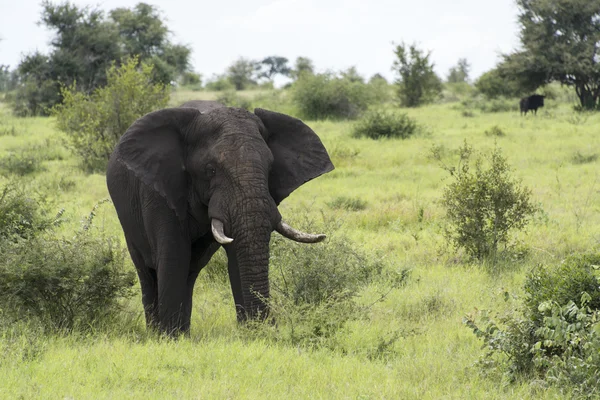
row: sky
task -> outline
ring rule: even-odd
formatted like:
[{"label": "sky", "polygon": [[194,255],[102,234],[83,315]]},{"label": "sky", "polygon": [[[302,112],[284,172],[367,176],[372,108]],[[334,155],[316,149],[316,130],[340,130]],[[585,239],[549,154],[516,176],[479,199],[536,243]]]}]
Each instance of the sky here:
[{"label": "sky", "polygon": [[[229,65],[240,57],[259,60],[274,55],[286,57],[292,62],[299,56],[311,58],[318,72],[327,70],[340,71],[355,66],[359,73],[367,78],[378,72],[390,80],[395,78],[392,68],[394,43],[416,43],[419,48],[429,51],[437,73],[443,78],[459,58],[466,58],[471,66],[471,78],[475,78],[496,65],[499,53],[507,53],[518,48],[517,9],[514,0],[229,0],[212,1],[194,0],[145,0],[160,10],[170,30],[172,42],[189,45],[192,49],[191,66],[206,79],[224,72]],[[0,63],[14,68],[25,54],[38,50],[47,54],[52,32],[37,24],[41,14],[41,0],[0,0]],[[133,7],[140,0],[71,0],[78,6],[94,6],[106,11],[119,7]]]}]

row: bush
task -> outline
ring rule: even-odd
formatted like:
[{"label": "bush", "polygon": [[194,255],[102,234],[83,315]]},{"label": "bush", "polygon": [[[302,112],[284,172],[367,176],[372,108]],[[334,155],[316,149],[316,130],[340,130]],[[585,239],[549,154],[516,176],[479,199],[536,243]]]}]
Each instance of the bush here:
[{"label": "bush", "polygon": [[12,152],[0,159],[0,168],[4,173],[22,176],[27,175],[42,170],[41,160],[33,153],[22,150],[19,152]]},{"label": "bush", "polygon": [[26,319],[33,319],[50,331],[57,331],[77,329],[84,330],[114,315],[119,309],[119,299],[133,296],[132,287],[136,279],[133,272],[124,270],[125,252],[113,239],[93,236],[90,229],[91,215],[86,226],[71,239],[60,238],[51,234],[10,242],[5,242],[1,249],[0,272],[0,311],[4,317],[16,321]]},{"label": "bush", "polygon": [[234,88],[228,90],[222,91],[216,99],[216,101],[221,103],[227,106],[232,107],[242,108],[250,111],[252,105],[249,100],[238,95]]},{"label": "bush", "polygon": [[[359,299],[362,289],[372,282],[380,279],[387,284],[393,280],[393,287],[399,287],[405,284],[408,277],[408,271],[395,271],[385,265],[381,257],[367,252],[347,237],[339,235],[330,223],[325,229],[330,238],[323,243],[312,245],[310,249],[276,235],[272,236],[271,247],[270,268],[271,298],[269,302],[272,316],[277,322],[276,326],[262,324],[254,327],[252,334],[263,339],[267,337],[275,341],[298,346],[337,349],[344,346],[336,340],[336,334],[347,325],[349,321],[368,318],[368,308],[359,303]],[[294,222],[303,230],[314,231],[314,227]]]},{"label": "bush", "polygon": [[207,82],[205,86],[206,89],[212,91],[218,91],[235,90],[235,86],[224,76],[218,76],[213,78],[213,80]]},{"label": "bush", "polygon": [[405,139],[411,136],[418,130],[418,126],[415,120],[402,113],[396,113],[379,110],[374,110],[368,112],[359,122],[355,124],[353,132],[353,137],[367,137],[372,139],[387,138],[398,138]]},{"label": "bush", "polygon": [[39,232],[43,231],[59,222],[62,211],[54,218],[49,218],[45,209],[45,202],[43,198],[34,198],[25,192],[22,185],[6,184],[0,192],[0,243],[6,240],[14,240],[16,237],[24,239],[32,237]]},{"label": "bush", "polygon": [[298,80],[294,83],[292,91],[292,98],[303,118],[312,119],[323,119],[332,118],[336,119],[349,118],[355,118],[363,111],[367,109],[367,107],[372,100],[371,93],[367,84],[357,81],[353,82],[347,79],[337,77],[330,73],[325,74],[301,74]]},{"label": "bush", "polygon": [[496,125],[487,130],[483,133],[487,136],[499,137],[503,137],[507,135],[506,134],[499,126]]},{"label": "bush", "polygon": [[463,147],[459,149],[460,160],[457,167],[449,167],[442,163],[441,149],[433,147],[432,152],[433,158],[439,161],[442,167],[450,173],[454,180],[444,189],[442,204],[446,210],[449,224],[446,230],[446,238],[457,247],[464,248],[468,255],[480,260],[491,256],[494,261],[500,244],[508,245],[510,231],[524,228],[537,209],[530,201],[531,191],[527,188],[523,187],[510,176],[511,169],[497,145],[487,159],[489,166],[484,169],[482,157],[476,158],[474,172],[471,168],[471,157],[473,150],[465,141]]},{"label": "bush", "polygon": [[579,398],[595,398],[599,395],[600,379],[600,295],[598,265],[600,261],[600,254],[571,255],[561,265],[535,268],[527,275],[525,286],[525,299],[519,310],[493,316],[489,311],[479,312],[479,321],[469,315],[464,321],[484,342],[487,352],[478,363],[483,369],[502,372],[511,380],[530,378],[563,388],[565,392]]},{"label": "bush", "polygon": [[96,89],[90,96],[80,92],[76,92],[74,87],[61,89],[65,101],[52,109],[52,113],[56,116],[58,128],[66,133],[73,151],[81,157],[83,165],[86,169],[93,171],[104,171],[110,154],[121,136],[136,119],[152,111],[165,107],[169,99],[169,92],[164,85],[152,83],[153,66],[142,64],[138,70],[137,58],[132,58],[118,68],[113,65],[107,72],[108,83],[106,87]]},{"label": "bush", "polygon": [[60,92],[58,83],[51,80],[47,80],[39,81],[35,79],[29,78],[19,85],[14,93],[7,97],[12,106],[14,114],[19,117],[40,116],[45,116],[49,114],[51,107],[59,102],[60,98]]}]

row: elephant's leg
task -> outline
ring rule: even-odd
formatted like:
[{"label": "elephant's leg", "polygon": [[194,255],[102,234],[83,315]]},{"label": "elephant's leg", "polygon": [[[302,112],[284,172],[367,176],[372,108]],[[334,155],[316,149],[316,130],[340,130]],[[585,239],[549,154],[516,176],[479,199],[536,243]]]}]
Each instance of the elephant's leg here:
[{"label": "elephant's leg", "polygon": [[140,252],[127,240],[127,246],[139,278],[142,294],[142,300],[147,327],[156,328],[158,323],[158,292],[156,272],[155,270],[145,263],[144,259]]},{"label": "elephant's leg", "polygon": [[184,327],[189,325],[185,311],[187,303],[187,284],[191,255],[191,244],[187,233],[173,212],[161,198],[151,197],[146,202],[147,207],[144,211],[144,225],[152,252],[153,263],[156,269],[158,313],[158,324],[161,332],[171,335],[176,335],[184,331]]},{"label": "elephant's leg", "polygon": [[195,242],[192,247],[192,253],[188,278],[187,281],[187,299],[185,309],[185,321],[187,321],[187,325],[183,327],[184,331],[189,331],[191,318],[193,298],[193,291],[195,283],[200,271],[210,260],[221,244],[216,243],[211,236],[206,239],[201,239]]}]

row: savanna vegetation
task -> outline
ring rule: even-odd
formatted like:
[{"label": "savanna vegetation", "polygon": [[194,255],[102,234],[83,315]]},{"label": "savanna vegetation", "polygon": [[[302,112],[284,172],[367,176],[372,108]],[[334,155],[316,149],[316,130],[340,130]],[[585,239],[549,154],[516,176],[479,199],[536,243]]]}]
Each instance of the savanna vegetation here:
[{"label": "savanna vegetation", "polygon": [[[362,77],[355,68],[319,73],[309,58],[299,57],[291,67],[286,58],[274,55],[260,60],[238,59],[222,74],[205,82],[184,63],[168,68],[159,61],[173,47],[143,47],[107,61],[96,87],[82,88],[74,80],[35,86],[56,97],[57,104],[44,103],[44,112],[22,112],[21,92],[32,89],[29,75],[0,68],[0,262],[0,398],[302,398],[535,399],[600,398],[600,296],[599,115],[585,108],[579,92],[548,77],[538,89],[546,95],[546,105],[534,116],[520,117],[517,97],[530,89],[505,71],[506,60],[472,84],[468,60],[460,59],[443,80],[435,74],[428,52],[413,46],[395,45],[397,80],[389,84],[382,76]],[[172,340],[146,330],[138,284],[114,209],[108,199],[103,167],[113,144],[134,119],[151,110],[193,99],[218,100],[228,105],[250,109],[260,107],[300,117],[319,134],[337,169],[302,186],[279,206],[283,216],[301,229],[328,233],[326,242],[309,246],[292,243],[273,233],[271,247],[272,323],[237,323],[228,279],[225,253],[221,249],[201,274],[195,288],[191,335]],[[166,31],[151,6],[112,10],[108,19],[97,12],[44,3],[44,21],[73,16],[77,29],[105,26],[124,40],[120,49],[130,49]],[[176,75],[177,86],[156,77],[162,67]],[[274,89],[272,80],[275,75],[290,76],[288,86]],[[538,2],[518,2],[525,17]],[[575,0],[554,0],[543,4],[576,4]],[[64,53],[56,51],[41,66]]]}]

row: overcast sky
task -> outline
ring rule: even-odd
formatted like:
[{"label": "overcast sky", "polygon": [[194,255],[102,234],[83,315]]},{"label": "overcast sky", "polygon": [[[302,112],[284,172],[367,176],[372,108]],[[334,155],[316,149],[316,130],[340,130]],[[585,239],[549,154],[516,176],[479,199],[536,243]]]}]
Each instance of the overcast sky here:
[{"label": "overcast sky", "polygon": [[[460,58],[467,58],[472,67],[471,74],[473,79],[497,64],[499,52],[508,52],[518,47],[517,10],[513,0],[234,0],[206,1],[190,0],[146,0],[147,3],[157,6],[167,21],[174,43],[189,44],[192,49],[192,64],[195,71],[201,73],[205,79],[222,72],[238,57],[260,59],[270,55],[286,56],[292,63],[299,55],[312,59],[318,71],[345,69],[354,65],[366,78],[378,72],[392,80],[393,42],[417,43],[420,48],[432,51],[436,72],[445,78],[449,68]],[[37,25],[40,18],[41,0],[0,0],[0,63],[15,67],[24,55],[35,50],[47,52],[52,33]],[[71,2],[81,6],[91,5],[107,11],[114,8],[135,6],[139,0],[75,0]]]}]

